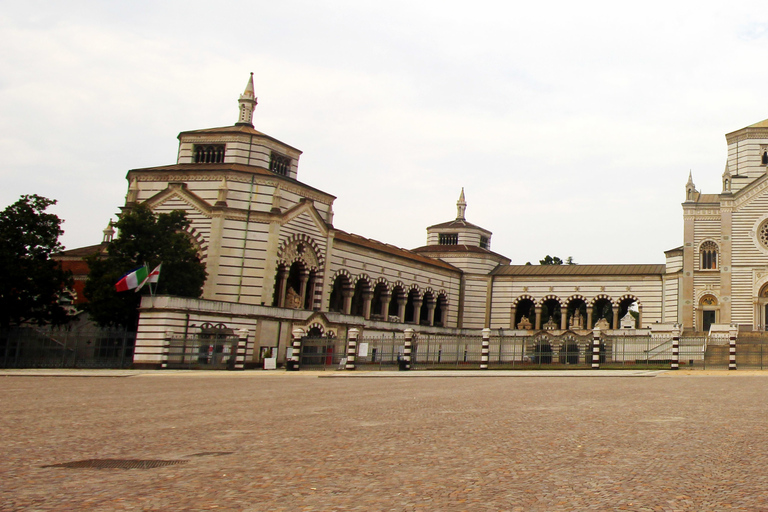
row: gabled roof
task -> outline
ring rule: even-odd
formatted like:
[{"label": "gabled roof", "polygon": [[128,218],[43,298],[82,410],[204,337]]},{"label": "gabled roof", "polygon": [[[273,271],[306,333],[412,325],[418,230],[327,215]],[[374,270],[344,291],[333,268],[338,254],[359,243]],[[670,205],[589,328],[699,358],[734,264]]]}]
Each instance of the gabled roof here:
[{"label": "gabled roof", "polygon": [[761,121],[753,124],[748,127],[750,128],[768,128],[768,119]]},{"label": "gabled roof", "polygon": [[699,195],[696,202],[699,203],[719,203],[720,201],[720,195],[718,194],[699,194]]},{"label": "gabled roof", "polygon": [[108,242],[102,242],[102,243],[94,245],[65,250],[52,255],[52,259],[56,260],[71,259],[81,259],[90,255],[105,252],[109,244]]},{"label": "gabled roof", "polygon": [[512,265],[500,266],[491,273],[497,275],[522,276],[564,276],[568,275],[579,276],[616,276],[639,275],[664,275],[666,265],[662,264],[628,264],[580,265]]},{"label": "gabled roof", "polygon": [[348,233],[334,228],[335,236],[336,240],[364,247],[407,259],[453,271],[460,272],[460,270],[452,265],[443,261],[418,254],[416,252],[401,248],[357,235]]}]

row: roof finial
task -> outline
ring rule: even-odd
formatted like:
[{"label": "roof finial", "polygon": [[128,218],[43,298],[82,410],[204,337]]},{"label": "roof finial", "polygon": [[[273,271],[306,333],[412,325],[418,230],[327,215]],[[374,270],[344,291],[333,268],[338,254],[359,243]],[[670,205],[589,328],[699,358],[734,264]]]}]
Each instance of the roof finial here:
[{"label": "roof finial", "polygon": [[464,188],[462,187],[459,199],[457,203],[457,220],[465,220],[465,213],[467,205],[466,200],[465,202]]},{"label": "roof finial", "polygon": [[236,126],[248,126],[253,127],[252,121],[254,108],[257,104],[257,98],[255,97],[253,81],[253,71],[250,74],[249,80],[243,93],[239,99],[239,109],[240,113],[238,123],[237,121]]}]

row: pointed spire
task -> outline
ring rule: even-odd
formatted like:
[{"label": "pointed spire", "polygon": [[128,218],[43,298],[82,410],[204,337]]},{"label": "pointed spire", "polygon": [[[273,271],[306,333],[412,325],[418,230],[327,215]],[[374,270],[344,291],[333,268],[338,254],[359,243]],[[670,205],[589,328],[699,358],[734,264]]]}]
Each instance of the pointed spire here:
[{"label": "pointed spire", "polygon": [[243,93],[239,99],[239,109],[240,113],[238,123],[237,121],[236,126],[248,126],[253,127],[252,121],[254,109],[257,104],[257,98],[255,97],[253,81],[253,71],[250,74],[249,80]]},{"label": "pointed spire", "polygon": [[686,184],[686,202],[691,201],[698,201],[698,192],[696,189],[692,179],[692,173],[689,169],[689,178]]},{"label": "pointed spire", "polygon": [[467,205],[466,200],[465,202],[464,188],[462,187],[459,199],[457,203],[457,220],[465,220],[465,213]]}]

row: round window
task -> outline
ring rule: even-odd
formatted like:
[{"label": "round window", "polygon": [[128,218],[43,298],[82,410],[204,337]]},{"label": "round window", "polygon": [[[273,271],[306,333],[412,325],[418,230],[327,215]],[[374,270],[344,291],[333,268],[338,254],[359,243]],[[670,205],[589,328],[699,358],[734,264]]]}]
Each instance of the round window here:
[{"label": "round window", "polygon": [[764,248],[768,249],[768,218],[762,222],[757,230],[757,238],[760,243]]}]

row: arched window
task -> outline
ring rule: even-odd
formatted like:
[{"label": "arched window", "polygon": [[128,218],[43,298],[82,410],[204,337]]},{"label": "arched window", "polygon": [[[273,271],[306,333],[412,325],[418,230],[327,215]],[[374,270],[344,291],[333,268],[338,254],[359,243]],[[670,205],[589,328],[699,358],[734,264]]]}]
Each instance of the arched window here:
[{"label": "arched window", "polygon": [[718,246],[715,242],[707,241],[702,244],[700,248],[700,268],[703,270],[714,270],[718,268]]},{"label": "arched window", "polygon": [[762,155],[761,160],[762,165],[768,165],[768,151],[764,151]]},{"label": "arched window", "polygon": [[212,144],[208,145],[194,145],[194,155],[195,163],[222,163],[224,160],[225,148],[225,144]]}]

